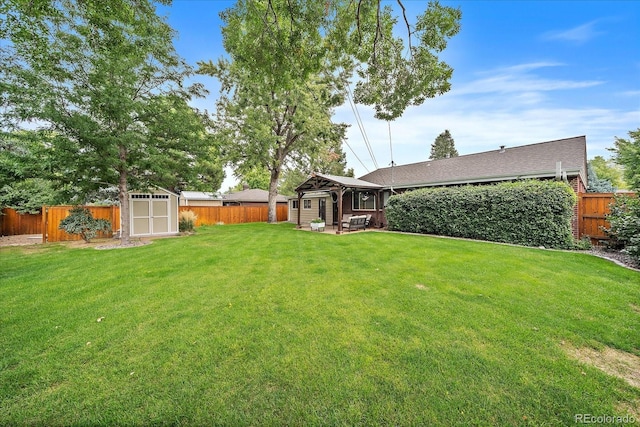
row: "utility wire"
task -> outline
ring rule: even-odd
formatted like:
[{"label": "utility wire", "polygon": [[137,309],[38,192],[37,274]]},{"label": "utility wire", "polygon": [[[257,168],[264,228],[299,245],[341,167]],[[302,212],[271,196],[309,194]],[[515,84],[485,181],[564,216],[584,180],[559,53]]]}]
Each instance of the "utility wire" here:
[{"label": "utility wire", "polygon": [[376,169],[380,169],[376,159],[371,145],[363,123],[357,107],[357,104],[353,101],[353,97],[349,86],[347,83],[347,97],[355,117],[357,123],[370,156]]}]

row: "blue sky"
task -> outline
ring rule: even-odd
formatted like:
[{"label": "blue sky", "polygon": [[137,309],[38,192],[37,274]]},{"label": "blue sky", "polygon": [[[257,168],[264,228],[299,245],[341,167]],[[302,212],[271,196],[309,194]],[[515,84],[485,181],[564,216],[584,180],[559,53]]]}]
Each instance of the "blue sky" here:
[{"label": "blue sky", "polygon": [[[433,140],[446,129],[450,130],[460,155],[496,149],[501,145],[516,146],[582,135],[586,135],[588,159],[598,155],[609,158],[615,137],[627,137],[629,131],[640,127],[640,1],[441,1],[441,3],[462,9],[461,29],[440,57],[453,67],[452,89],[447,94],[428,100],[421,106],[408,108],[402,117],[391,123],[393,159],[397,165],[427,160]],[[193,0],[174,0],[173,6],[158,9],[178,33],[175,45],[179,54],[193,65],[200,60],[215,60],[224,54],[218,12],[232,5],[233,1]],[[348,164],[359,177],[375,169],[350,104],[336,109],[334,121],[351,124],[346,146]],[[372,109],[359,104],[358,109],[378,165],[385,168],[392,161],[387,123],[374,119]],[[214,112],[219,86],[214,78],[198,77],[212,91],[208,98],[194,101],[194,106]],[[426,1],[403,0],[409,13],[415,15],[426,7]],[[223,190],[234,184],[235,180],[228,171]]]}]

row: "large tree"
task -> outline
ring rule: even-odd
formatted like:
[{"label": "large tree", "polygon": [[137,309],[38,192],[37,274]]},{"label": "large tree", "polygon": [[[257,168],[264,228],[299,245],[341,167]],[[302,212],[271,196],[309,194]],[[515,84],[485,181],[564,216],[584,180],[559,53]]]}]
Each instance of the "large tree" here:
[{"label": "large tree", "polygon": [[620,165],[624,167],[624,179],[631,189],[640,190],[640,127],[634,131],[629,131],[629,139],[627,139],[616,137],[614,148],[610,149],[614,154],[614,160]]},{"label": "large tree", "polygon": [[143,189],[152,184],[175,186],[193,179],[193,168],[212,158],[206,118],[187,104],[191,97],[205,94],[201,85],[187,86],[183,83],[192,70],[178,56],[172,44],[173,30],[157,14],[151,0],[55,0],[51,1],[5,0],[0,7],[0,38],[3,42],[0,48],[1,128],[5,133],[28,124],[49,131],[59,177],[80,191],[89,192],[99,187],[118,186],[122,218],[122,244],[128,244],[130,232],[128,190],[133,187]]},{"label": "large tree", "polygon": [[458,151],[455,147],[455,142],[450,133],[449,130],[445,130],[435,139],[433,145],[432,143],[429,159],[442,159],[446,158],[455,157],[459,155]]},{"label": "large tree", "polygon": [[50,148],[47,142],[47,136],[37,132],[27,131],[7,133],[0,139],[0,210],[4,207],[10,207],[21,213],[39,213],[43,205],[55,204],[65,200],[65,193],[51,178],[52,166]]},{"label": "large tree", "polygon": [[[295,0],[238,0],[235,5],[222,13],[224,46],[229,56],[215,62],[201,63],[201,72],[217,76],[222,83],[222,93],[218,106],[218,134],[226,149],[227,158],[240,171],[260,164],[270,171],[269,222],[276,221],[275,200],[278,182],[285,164],[296,157],[313,156],[335,143],[340,134],[331,120],[333,109],[344,101],[345,90],[356,72],[358,78],[355,83],[354,98],[357,102],[373,106],[377,119],[392,120],[399,117],[408,105],[418,105],[426,99],[449,91],[452,69],[436,57],[446,46],[447,40],[459,31],[460,11],[434,2],[411,24],[401,1],[397,1],[402,21],[389,6],[383,7],[381,1],[361,0],[357,1],[341,0],[319,1]],[[404,27],[407,35],[404,39],[396,36],[397,27]]]}]

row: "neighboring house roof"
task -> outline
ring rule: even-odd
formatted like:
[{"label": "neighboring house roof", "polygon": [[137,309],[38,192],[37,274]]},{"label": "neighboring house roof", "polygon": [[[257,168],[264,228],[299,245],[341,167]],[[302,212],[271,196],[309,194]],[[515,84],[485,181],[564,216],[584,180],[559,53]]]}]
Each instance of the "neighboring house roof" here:
[{"label": "neighboring house roof", "polygon": [[339,185],[343,187],[350,188],[375,189],[382,189],[384,186],[368,181],[350,177],[330,175],[327,174],[313,173],[306,181],[296,188],[296,192],[305,192],[322,190]]},{"label": "neighboring house roof", "polygon": [[221,200],[222,198],[215,194],[206,192],[192,191],[182,191],[180,194],[181,197],[186,200]]},{"label": "neighboring house roof", "polygon": [[500,149],[479,153],[386,168],[378,169],[361,177],[361,180],[379,184],[385,187],[404,188],[461,184],[533,178],[552,178],[557,176],[559,165],[561,173],[569,177],[580,176],[586,185],[586,136],[575,137],[528,145]]},{"label": "neighboring house roof", "polygon": [[[222,197],[224,201],[235,202],[253,202],[268,203],[268,191],[260,189],[249,189],[238,192],[227,194],[223,194]],[[286,196],[279,195],[275,198],[277,203],[285,203],[288,201]]]}]

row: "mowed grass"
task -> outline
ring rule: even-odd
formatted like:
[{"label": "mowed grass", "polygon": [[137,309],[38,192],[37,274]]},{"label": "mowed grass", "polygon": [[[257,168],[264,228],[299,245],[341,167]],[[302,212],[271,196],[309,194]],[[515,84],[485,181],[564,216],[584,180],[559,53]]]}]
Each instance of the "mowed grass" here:
[{"label": "mowed grass", "polygon": [[53,244],[37,247],[0,249],[0,425],[573,425],[575,414],[625,415],[640,402],[640,390],[567,356],[565,347],[611,347],[640,356],[640,274],[588,255],[422,236],[369,232],[336,236],[295,230],[293,224],[244,224],[201,228],[194,236],[156,240],[148,246],[104,251]]}]

